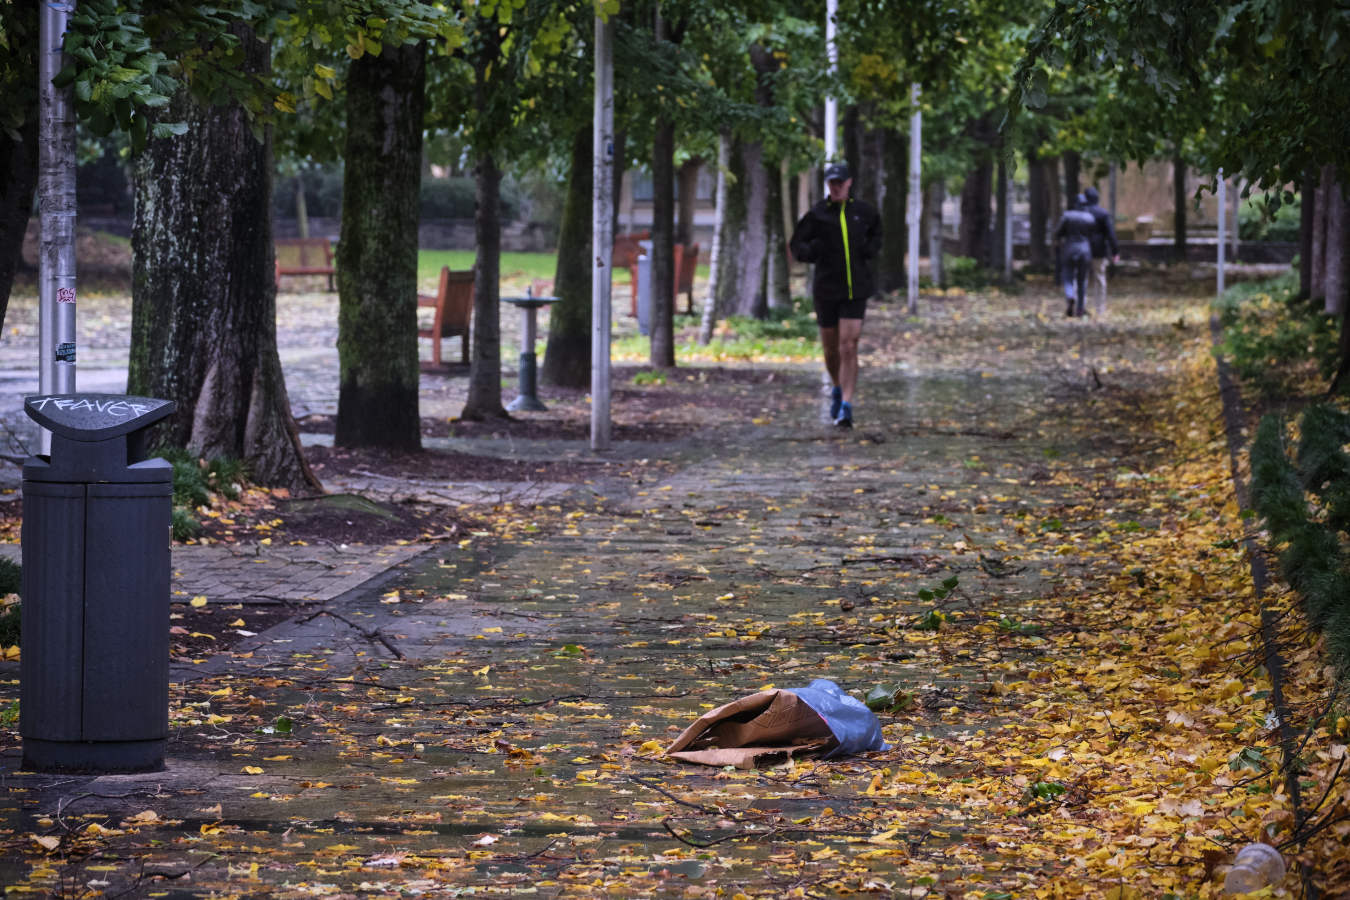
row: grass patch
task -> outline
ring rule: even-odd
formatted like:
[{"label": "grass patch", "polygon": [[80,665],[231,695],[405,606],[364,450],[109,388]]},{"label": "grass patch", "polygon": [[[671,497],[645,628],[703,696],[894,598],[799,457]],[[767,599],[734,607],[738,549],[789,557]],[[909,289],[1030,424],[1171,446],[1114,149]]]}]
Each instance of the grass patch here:
[{"label": "grass patch", "polygon": [[[502,252],[500,260],[500,277],[502,282],[518,282],[526,284],[537,278],[549,280],[554,279],[556,271],[556,252]],[[430,290],[434,290],[441,268],[447,265],[453,270],[468,270],[474,267],[476,255],[474,250],[418,250],[418,282]]]},{"label": "grass patch", "polygon": [[[718,324],[708,345],[699,344],[697,338],[701,320],[699,316],[676,316],[674,323],[677,364],[735,361],[752,362],[788,362],[814,358],[819,352],[818,330],[809,298],[797,297],[789,307],[771,310],[764,320],[732,315]],[[650,337],[630,334],[613,340],[612,351],[616,359],[641,360],[648,357],[650,345]]]}]

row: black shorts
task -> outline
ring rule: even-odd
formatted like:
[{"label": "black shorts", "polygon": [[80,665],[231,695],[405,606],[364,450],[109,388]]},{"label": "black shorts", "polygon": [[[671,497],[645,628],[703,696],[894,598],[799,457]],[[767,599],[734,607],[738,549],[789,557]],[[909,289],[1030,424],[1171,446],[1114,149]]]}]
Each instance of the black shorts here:
[{"label": "black shorts", "polygon": [[849,299],[828,299],[812,298],[819,328],[837,328],[841,318],[863,320],[868,299],[864,297]]}]

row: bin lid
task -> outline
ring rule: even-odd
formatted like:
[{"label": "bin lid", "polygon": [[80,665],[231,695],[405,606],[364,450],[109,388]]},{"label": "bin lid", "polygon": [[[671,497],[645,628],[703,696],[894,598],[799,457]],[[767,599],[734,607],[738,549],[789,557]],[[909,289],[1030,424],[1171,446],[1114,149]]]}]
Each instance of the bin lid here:
[{"label": "bin lid", "polygon": [[140,430],[173,413],[176,406],[175,401],[127,395],[90,393],[86,394],[58,394],[25,397],[25,412],[35,421],[55,434],[70,440],[89,442],[103,441]]}]

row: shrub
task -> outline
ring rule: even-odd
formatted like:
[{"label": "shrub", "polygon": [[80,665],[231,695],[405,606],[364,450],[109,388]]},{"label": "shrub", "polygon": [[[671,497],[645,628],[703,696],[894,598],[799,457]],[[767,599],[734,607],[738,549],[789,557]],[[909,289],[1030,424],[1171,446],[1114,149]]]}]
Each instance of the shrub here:
[{"label": "shrub", "polygon": [[180,541],[190,539],[200,533],[201,525],[196,516],[196,510],[211,503],[215,494],[230,499],[237,499],[247,478],[247,465],[241,460],[218,458],[207,461],[199,458],[186,449],[173,447],[162,447],[153,452],[173,465],[173,497],[172,526],[173,538]]},{"label": "shrub", "polygon": [[1350,457],[1345,450],[1350,441],[1350,414],[1327,404],[1313,404],[1304,411],[1299,424],[1298,446],[1293,459],[1287,451],[1285,429],[1279,417],[1269,414],[1261,420],[1251,452],[1253,506],[1265,521],[1278,552],[1279,567],[1290,585],[1298,594],[1311,624],[1325,635],[1328,656],[1342,677],[1350,677],[1350,563],[1345,548],[1350,536]]},{"label": "shrub", "polygon": [[943,256],[944,280],[948,286],[972,290],[982,289],[993,281],[992,273],[974,258],[955,256]]},{"label": "shrub", "polygon": [[1240,284],[1225,292],[1215,305],[1225,335],[1217,351],[1228,359],[1239,376],[1267,399],[1276,398],[1299,392],[1299,385],[1313,378],[1329,379],[1337,363],[1337,321],[1323,311],[1321,302],[1298,298],[1297,274],[1292,271],[1273,280]]},{"label": "shrub", "polygon": [[1298,242],[1301,225],[1301,202],[1296,195],[1291,202],[1281,202],[1275,209],[1262,198],[1250,198],[1241,205],[1239,212],[1239,238],[1244,241],[1275,241]]},{"label": "shrub", "polygon": [[21,565],[7,559],[0,559],[0,647],[14,646],[20,644],[21,618],[21,603],[13,596],[20,593],[22,584]]}]

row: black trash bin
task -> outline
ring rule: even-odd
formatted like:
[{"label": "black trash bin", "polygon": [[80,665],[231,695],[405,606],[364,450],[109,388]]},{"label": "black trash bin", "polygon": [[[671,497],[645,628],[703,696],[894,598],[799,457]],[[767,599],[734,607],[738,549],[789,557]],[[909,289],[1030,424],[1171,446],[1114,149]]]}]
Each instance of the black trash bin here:
[{"label": "black trash bin", "polygon": [[25,412],[51,433],[51,455],[31,457],[24,464],[22,543],[23,580],[20,726],[25,769],[96,772],[150,771],[162,768],[168,727],[168,662],[172,465],[163,459],[145,459],[146,428],[174,412],[173,401],[121,395],[67,394],[26,397]]}]

